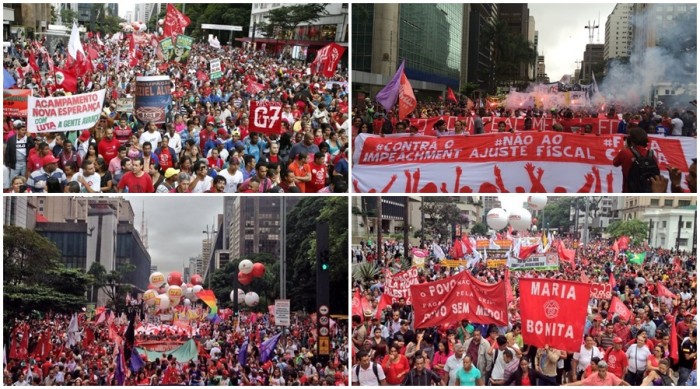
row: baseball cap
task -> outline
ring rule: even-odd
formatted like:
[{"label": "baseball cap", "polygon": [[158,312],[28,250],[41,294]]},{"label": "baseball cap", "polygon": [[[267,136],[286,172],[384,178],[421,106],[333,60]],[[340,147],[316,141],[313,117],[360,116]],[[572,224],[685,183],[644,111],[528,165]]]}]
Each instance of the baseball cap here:
[{"label": "baseball cap", "polygon": [[240,138],[240,132],[239,130],[235,130],[232,132],[232,136],[239,136]]},{"label": "baseball cap", "polygon": [[44,166],[48,164],[57,163],[59,160],[52,155],[53,154],[48,154],[42,158],[42,165]]},{"label": "baseball cap", "polygon": [[619,344],[623,343],[623,342],[622,338],[618,337],[615,337],[613,340],[613,342]]},{"label": "baseball cap", "polygon": [[665,316],[665,320],[669,320],[667,321],[673,320],[674,316],[670,314],[666,314]]},{"label": "baseball cap", "polygon": [[79,138],[80,141],[83,142],[87,141],[90,137],[91,135],[89,130],[84,130],[81,134]]},{"label": "baseball cap", "polygon": [[180,173],[180,169],[168,168],[165,173],[165,177],[167,178],[171,178],[171,177],[179,174]]},{"label": "baseball cap", "polygon": [[219,136],[227,138],[228,136],[228,132],[226,130],[222,128],[217,131],[217,133]]},{"label": "baseball cap", "polygon": [[18,119],[13,122],[13,125],[15,128],[26,127],[26,123],[23,121]]}]

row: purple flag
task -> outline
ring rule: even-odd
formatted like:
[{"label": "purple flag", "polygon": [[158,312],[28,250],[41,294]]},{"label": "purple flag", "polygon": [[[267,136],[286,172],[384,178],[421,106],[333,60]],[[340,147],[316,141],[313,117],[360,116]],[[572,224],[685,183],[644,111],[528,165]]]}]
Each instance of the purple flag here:
[{"label": "purple flag", "polygon": [[123,386],[126,378],[126,374],[124,366],[124,356],[122,347],[120,345],[117,357],[115,374],[115,378],[118,386]]},{"label": "purple flag", "polygon": [[136,348],[135,347],[132,349],[130,361],[131,367],[132,372],[138,372],[139,370],[145,366],[145,362],[143,361]]},{"label": "purple flag", "polygon": [[400,84],[401,76],[404,71],[405,60],[404,59],[390,82],[386,84],[384,88],[378,92],[375,98],[379,104],[381,104],[387,111],[391,110],[396,103],[397,102],[400,88]]},{"label": "purple flag", "polygon": [[260,347],[260,362],[263,363],[269,360],[271,356],[274,351],[282,333],[280,333],[263,342]]},{"label": "purple flag", "polygon": [[246,366],[247,360],[247,356],[248,340],[246,340],[242,345],[239,351],[238,358],[239,364],[242,366]]}]

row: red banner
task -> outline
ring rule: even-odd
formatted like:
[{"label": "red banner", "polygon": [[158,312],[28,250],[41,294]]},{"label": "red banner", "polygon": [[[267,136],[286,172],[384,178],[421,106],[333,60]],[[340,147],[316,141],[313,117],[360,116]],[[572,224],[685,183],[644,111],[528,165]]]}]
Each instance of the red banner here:
[{"label": "red banner", "polygon": [[173,37],[184,33],[185,29],[190,23],[190,18],[175,8],[172,4],[167,4],[167,10],[163,25],[163,36],[168,37]]},{"label": "red banner", "polygon": [[622,302],[618,297],[613,297],[610,305],[609,312],[619,316],[625,319],[625,320],[629,320],[632,316],[632,312]]},{"label": "red banner", "polygon": [[3,116],[16,118],[17,117],[27,117],[28,98],[31,94],[31,90],[19,89],[3,89]]},{"label": "red banner", "polygon": [[660,282],[658,280],[656,284],[656,285],[658,292],[657,291],[658,296],[660,296],[670,298],[676,298],[678,297],[674,294]]},{"label": "red banner", "polygon": [[412,87],[408,79],[403,72],[400,79],[399,97],[398,101],[399,103],[399,117],[401,121],[412,112],[416,109],[417,103]]},{"label": "red banner", "polygon": [[582,341],[587,309],[590,293],[590,285],[585,283],[547,279],[521,279],[519,280],[521,300],[520,309],[522,321],[522,333],[524,343],[538,347],[548,345],[557,349],[575,352],[579,351]]},{"label": "red banner", "polygon": [[508,320],[505,283],[502,281],[495,284],[486,284],[474,278],[470,273],[465,271],[453,276],[433,282],[414,285],[410,287],[414,311],[414,328],[423,328],[443,325],[464,320],[468,320],[482,324],[495,324],[501,326],[507,325]]},{"label": "red banner", "polygon": [[256,95],[260,92],[265,90],[265,88],[266,88],[264,84],[258,83],[252,80],[249,80],[246,87],[246,92],[250,93],[252,95]]},{"label": "red banner", "polygon": [[267,134],[280,134],[282,130],[281,122],[282,124],[281,116],[283,105],[281,102],[264,102],[250,101],[250,115],[251,117],[249,131]]},{"label": "red banner", "polygon": [[[592,134],[608,135],[617,133],[617,128],[620,121],[616,119],[600,118],[572,119],[532,118],[532,130],[551,131],[554,123],[558,123],[562,125],[564,132],[583,132],[586,124],[592,125]],[[454,124],[458,119],[466,124],[465,133],[474,134],[474,117],[441,116],[425,119],[409,119],[411,125],[417,127],[419,132],[425,135],[435,135],[434,126],[438,120],[444,120],[447,124],[448,130],[454,130]],[[517,131],[524,130],[525,118],[487,117],[483,117],[484,133],[498,132],[498,123],[505,122],[507,132],[512,129]]]},{"label": "red banner", "polygon": [[319,50],[315,59],[310,67],[314,75],[320,73],[325,77],[332,77],[334,76],[339,62],[345,52],[346,48],[335,43],[332,43]]},{"label": "red banner", "polygon": [[601,299],[608,300],[612,298],[612,285],[608,283],[591,283],[591,289],[590,298]]},{"label": "red banner", "polygon": [[406,304],[412,304],[410,286],[418,284],[418,268],[411,268],[407,270],[393,274],[388,270],[385,271],[385,276],[384,293],[390,297],[391,297],[392,303],[397,302],[401,298],[406,298]]}]

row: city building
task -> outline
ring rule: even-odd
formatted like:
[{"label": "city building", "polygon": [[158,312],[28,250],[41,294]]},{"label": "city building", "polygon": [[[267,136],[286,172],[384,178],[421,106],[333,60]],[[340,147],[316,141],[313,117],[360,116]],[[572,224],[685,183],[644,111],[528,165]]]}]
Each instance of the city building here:
[{"label": "city building", "polygon": [[159,271],[158,270],[158,266],[156,265],[151,265],[150,270],[151,273]]},{"label": "city building", "polygon": [[[528,5],[524,3],[517,3],[513,4],[499,4],[499,18],[504,21],[515,36],[520,38],[524,41],[534,44],[534,17],[530,17]],[[532,73],[533,63],[521,63],[519,71],[517,75],[520,81],[525,81],[530,80]],[[529,27],[532,21],[533,26]]]},{"label": "city building", "polygon": [[133,17],[134,21],[140,21],[144,23],[148,23],[151,18],[153,14],[159,15],[161,12],[161,7],[165,7],[167,4],[155,3],[138,3],[134,5],[134,12]]},{"label": "city building", "polygon": [[[47,219],[50,222],[85,222],[88,216],[89,202],[89,198],[85,197],[75,196],[70,197],[64,196],[59,197],[47,196],[33,196],[28,199],[34,206],[37,212]],[[103,197],[100,201],[112,204],[116,210],[118,221],[133,224],[135,219],[134,211],[129,201],[122,197]]]},{"label": "city building", "polygon": [[697,197],[688,197],[674,196],[670,195],[651,196],[647,197],[639,196],[628,196],[624,197],[624,201],[619,210],[619,214],[620,220],[625,220],[642,219],[643,214],[650,208],[661,208],[666,210],[697,205]]},{"label": "city building", "polygon": [[375,95],[391,78],[402,61],[406,61],[404,71],[412,86],[417,99],[437,98],[443,95],[448,86],[457,92],[464,80],[463,63],[466,57],[463,52],[467,46],[465,40],[465,6],[461,4],[445,4],[423,3],[404,4],[388,3],[353,4],[353,45],[352,49],[353,83],[356,98],[363,100],[366,95]]},{"label": "city building", "polygon": [[3,210],[4,216],[3,221],[3,225],[14,226],[27,229],[34,229],[36,222],[37,213],[35,208],[33,202],[29,201],[31,197],[7,196],[3,196]]},{"label": "city building", "polygon": [[[259,197],[242,196],[233,198],[231,218],[224,218],[228,223],[229,244],[227,249],[231,260],[241,258],[248,254],[263,253],[268,253],[276,256],[280,256],[280,231],[281,201],[285,201],[285,214],[291,211],[301,199],[300,197]],[[223,226],[219,230],[227,230]],[[224,248],[222,238],[222,250]]]},{"label": "city building", "polygon": [[494,64],[492,56],[492,45],[485,38],[485,33],[488,28],[493,25],[498,18],[499,10],[499,4],[491,3],[484,3],[480,4],[464,4],[468,9],[465,13],[465,18],[469,17],[467,29],[469,38],[464,41],[468,42],[468,54],[465,60],[467,64],[466,74],[466,78],[469,83],[478,84],[483,93],[479,93],[480,97],[485,97],[485,93],[494,80],[495,76],[494,71]]},{"label": "city building", "polygon": [[623,3],[617,3],[611,14],[607,18],[605,25],[604,59],[607,65],[611,59],[629,58],[631,54],[633,39],[633,34],[632,11],[635,4]]},{"label": "city building", "polygon": [[604,52],[605,44],[587,44],[586,49],[583,54],[583,60],[581,64],[581,71],[576,80],[580,81],[584,84],[592,83],[593,73],[598,73],[600,77],[603,73],[605,63],[604,58]]},{"label": "city building", "polygon": [[545,63],[545,58],[543,55],[539,55],[537,59],[536,70],[536,77],[535,75],[536,82],[541,83],[548,83],[550,82],[546,72]]},{"label": "city building", "polygon": [[649,222],[650,234],[650,246],[656,248],[660,247],[664,249],[690,252],[694,251],[696,243],[696,230],[695,222],[697,219],[697,205],[688,205],[686,206],[681,206],[670,209],[657,207],[648,208],[642,215],[640,220]]},{"label": "city building", "polygon": [[35,33],[46,32],[51,21],[51,4],[47,3],[3,3],[3,41],[8,41],[13,37],[21,36],[33,38]]},{"label": "city building", "polygon": [[[333,42],[343,45],[347,44],[349,32],[348,27],[348,3],[327,3],[325,9],[326,13],[317,20],[311,23],[303,23],[295,27],[293,31],[275,31],[274,36],[269,36],[258,26],[267,22],[267,18],[271,10],[292,5],[288,3],[252,3],[248,37],[239,38],[235,40],[252,44],[258,49],[280,52],[288,45],[298,46],[308,55],[314,53],[319,49]],[[301,59],[307,59],[304,55]]]},{"label": "city building", "polygon": [[77,16],[78,24],[85,25],[91,25],[97,21],[100,11],[110,15],[118,15],[118,11],[119,3],[54,3],[53,5],[56,11],[58,24],[63,24],[64,22],[60,15],[63,11],[68,9],[74,12]]},{"label": "city building", "polygon": [[[588,198],[577,197],[580,212],[576,212],[576,206],[571,206],[569,214],[569,219],[572,223],[570,230],[571,233],[577,228],[581,231],[587,223],[591,234],[602,235],[607,227],[613,222],[620,219],[617,211],[622,204],[622,197],[616,196],[603,196],[599,197],[586,197]],[[582,209],[585,209],[585,201],[589,202],[589,210],[588,214]],[[548,202],[552,201],[548,198]],[[576,218],[578,215],[578,221]]]},{"label": "city building", "polygon": [[[538,41],[537,32],[535,29],[535,20],[534,16],[529,16],[528,23],[528,36],[527,34],[528,41],[533,47],[537,53],[538,47],[537,48]],[[535,81],[536,75],[536,63],[531,63],[527,65],[528,67],[528,78]]]}]

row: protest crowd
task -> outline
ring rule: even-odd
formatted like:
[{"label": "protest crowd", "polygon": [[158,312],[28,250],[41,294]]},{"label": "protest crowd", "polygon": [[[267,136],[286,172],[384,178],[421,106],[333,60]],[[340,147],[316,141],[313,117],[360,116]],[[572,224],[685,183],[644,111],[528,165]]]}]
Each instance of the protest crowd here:
[{"label": "protest crowd", "polygon": [[[316,356],[316,328],[311,315],[299,313],[292,314],[290,328],[276,327],[269,314],[242,312],[238,324],[233,320],[230,310],[221,310],[223,319],[215,324],[194,308],[188,315],[200,316],[183,324],[167,324],[159,320],[158,315],[145,314],[142,321],[137,315],[133,327],[126,315],[118,316],[103,308],[101,314],[89,318],[84,312],[74,316],[54,314],[23,316],[14,321],[4,366],[3,381],[6,386],[131,386],[174,385],[211,386],[281,386],[288,385],[311,386],[332,386],[347,385],[347,358],[348,342],[346,321],[339,320],[331,335],[331,356],[325,363]],[[144,351],[148,344],[182,346],[172,352]],[[117,347],[124,341],[135,346],[129,357],[125,347]],[[187,349],[188,342],[195,342]]]},{"label": "protest crowd", "polygon": [[[381,272],[373,279],[354,279],[351,381],[356,385],[415,385],[594,386],[697,386],[697,254],[650,248],[642,244],[632,244],[625,236],[618,239],[593,239],[585,245],[565,237],[549,243],[559,252],[560,265],[546,270],[513,270],[511,264],[491,266],[485,255],[462,256],[459,249],[444,242],[423,242],[417,247],[410,247],[415,259],[416,251],[425,253],[425,263],[403,258],[404,248],[401,242],[385,240],[378,251],[377,243],[362,241],[353,251],[353,264],[371,263]],[[569,280],[591,284],[591,293],[576,301],[581,308],[579,313],[572,302],[563,307],[552,300],[546,302],[530,295],[530,287],[538,281],[557,283],[562,296],[572,297],[571,289],[561,292]],[[457,294],[454,301],[445,296],[465,281],[486,289],[505,283],[494,298],[507,297],[495,304],[475,290],[480,300],[464,303],[470,294]],[[525,316],[532,306],[544,312],[541,322]],[[578,327],[583,331],[579,336],[562,335],[557,329]],[[566,337],[570,341],[568,349],[552,345]],[[528,328],[533,322],[545,327],[548,335],[541,337],[541,327]],[[565,321],[578,314],[574,323]],[[460,263],[454,259],[471,258]]]},{"label": "protest crowd", "polygon": [[[318,71],[321,64],[292,59],[289,49],[278,55],[259,47],[223,45],[217,41],[198,41],[175,32],[165,36],[126,30],[110,37],[88,32],[81,37],[48,48],[45,41],[20,38],[10,42],[3,52],[6,93],[27,91],[44,107],[51,106],[51,98],[71,96],[104,96],[93,126],[76,131],[62,131],[45,124],[32,132],[31,116],[3,116],[4,188],[6,192],[161,193],[331,193],[347,191],[349,134],[347,70]],[[190,38],[188,49],[167,54],[162,44],[176,38]],[[166,100],[151,100],[151,106],[137,106],[141,95],[146,100],[155,95]],[[77,106],[75,111],[88,110],[87,106]],[[72,33],[78,37],[77,27]]]}]

